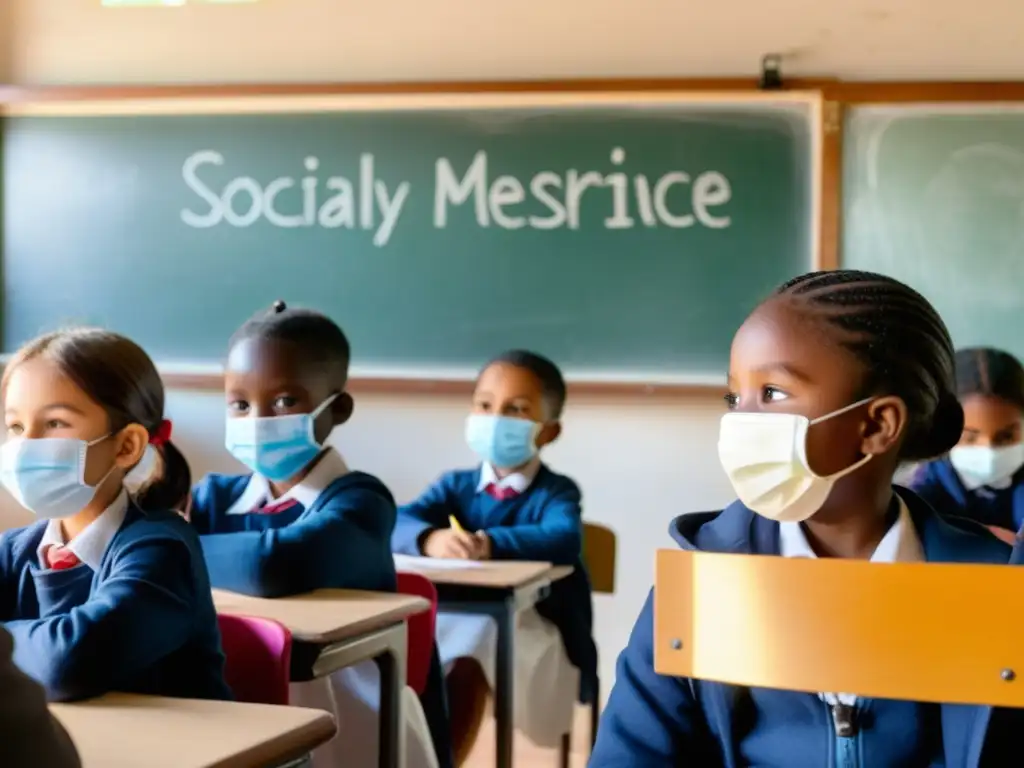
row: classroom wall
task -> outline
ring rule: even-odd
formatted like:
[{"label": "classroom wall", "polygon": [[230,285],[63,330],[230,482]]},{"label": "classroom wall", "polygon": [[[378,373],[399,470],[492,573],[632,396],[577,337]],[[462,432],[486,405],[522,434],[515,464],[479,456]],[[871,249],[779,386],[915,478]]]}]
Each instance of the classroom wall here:
[{"label": "classroom wall", "polygon": [[188,3],[187,7],[103,9],[99,0],[1,0],[17,14],[13,76],[26,83],[91,82],[357,80],[532,78],[580,76],[723,76],[755,73],[763,53],[777,52],[786,55],[785,71],[880,79],[928,78],[973,79],[1021,76],[1020,30],[1024,24],[1024,5],[1017,0],[985,0],[968,4],[954,0],[801,0],[689,2],[674,0],[520,0],[511,4],[473,0],[362,0],[259,0],[254,5]]},{"label": "classroom wall", "polygon": [[[257,6],[221,5],[162,9],[100,9],[100,0],[0,0],[0,74],[23,83],[484,79],[586,76],[723,76],[755,73],[763,52],[787,53],[785,72],[876,78],[1020,77],[1018,31],[1024,24],[1024,6],[1015,0],[988,0],[987,11],[951,0],[853,1],[836,4],[811,1],[680,3],[670,0],[563,0],[556,2],[483,3],[478,0],[381,0],[358,3],[333,0],[265,0]],[[620,544],[619,586],[615,596],[597,598],[596,629],[606,682],[651,580],[653,550],[670,543],[665,530],[674,514],[718,507],[731,497],[714,451],[721,403],[715,398],[639,399],[578,399],[569,403],[563,437],[546,456],[553,466],[577,479],[584,489],[586,517],[616,529]],[[381,475],[401,501],[410,498],[442,469],[472,461],[461,439],[466,403],[460,397],[359,396],[353,421],[335,437],[351,465]],[[175,391],[169,400],[176,436],[198,473],[232,467],[221,448],[223,407],[219,394]],[[25,517],[7,505],[1,521],[8,525]]]}]

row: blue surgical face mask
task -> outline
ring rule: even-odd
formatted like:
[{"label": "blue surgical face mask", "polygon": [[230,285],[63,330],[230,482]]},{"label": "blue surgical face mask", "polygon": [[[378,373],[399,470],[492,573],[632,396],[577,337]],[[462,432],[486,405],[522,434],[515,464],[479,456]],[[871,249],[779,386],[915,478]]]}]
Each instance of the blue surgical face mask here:
[{"label": "blue surgical face mask", "polygon": [[255,417],[227,418],[225,446],[235,458],[255,472],[274,482],[284,482],[305,468],[322,451],[322,445],[316,441],[314,433],[314,420],[338,397],[337,393],[330,396],[311,413],[286,415],[273,417]]},{"label": "blue surgical face mask", "polygon": [[520,466],[531,460],[537,453],[536,439],[542,427],[540,423],[525,419],[485,414],[470,414],[466,424],[466,440],[470,448],[484,461],[496,468],[508,469]]},{"label": "blue surgical face mask", "polygon": [[93,499],[97,489],[114,470],[114,464],[95,486],[85,483],[84,475],[88,448],[107,439],[110,434],[90,442],[72,438],[34,438],[12,437],[0,446],[0,481],[21,505],[43,519],[59,519],[73,516],[87,506]]}]

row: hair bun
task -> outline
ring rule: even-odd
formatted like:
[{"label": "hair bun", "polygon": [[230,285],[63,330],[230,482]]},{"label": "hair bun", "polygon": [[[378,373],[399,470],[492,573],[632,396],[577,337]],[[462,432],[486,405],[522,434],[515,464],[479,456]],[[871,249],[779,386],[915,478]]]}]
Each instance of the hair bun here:
[{"label": "hair bun", "polygon": [[948,392],[941,396],[936,406],[929,428],[920,434],[909,436],[902,452],[904,458],[911,461],[922,461],[931,459],[945,454],[958,443],[962,435],[964,424],[964,415],[962,407],[956,396]]},{"label": "hair bun", "polygon": [[272,313],[278,314],[284,312],[287,308],[286,303],[282,300],[276,300],[272,306]]}]

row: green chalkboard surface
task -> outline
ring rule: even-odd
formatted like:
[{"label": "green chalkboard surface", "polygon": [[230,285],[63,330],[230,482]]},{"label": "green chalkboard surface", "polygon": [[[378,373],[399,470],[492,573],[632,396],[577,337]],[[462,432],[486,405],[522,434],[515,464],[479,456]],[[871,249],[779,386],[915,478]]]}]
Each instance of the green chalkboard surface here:
[{"label": "green chalkboard surface", "polygon": [[264,114],[99,116],[9,116],[4,123],[3,186],[4,348],[9,351],[41,330],[79,322],[101,324],[131,335],[161,361],[218,362],[230,334],[249,315],[279,298],[330,313],[350,335],[357,370],[427,376],[465,373],[504,347],[526,346],[551,355],[570,375],[678,380],[723,375],[732,333],[752,306],[778,283],[809,268],[812,261],[812,159],[809,112],[803,104],[677,105],[408,110]]},{"label": "green chalkboard surface", "polygon": [[904,107],[865,107],[850,111],[844,141],[844,230],[842,259],[845,266],[889,273],[913,286],[933,302],[948,325],[957,346],[994,345],[1024,356],[1024,189],[1024,109],[1002,107]]}]

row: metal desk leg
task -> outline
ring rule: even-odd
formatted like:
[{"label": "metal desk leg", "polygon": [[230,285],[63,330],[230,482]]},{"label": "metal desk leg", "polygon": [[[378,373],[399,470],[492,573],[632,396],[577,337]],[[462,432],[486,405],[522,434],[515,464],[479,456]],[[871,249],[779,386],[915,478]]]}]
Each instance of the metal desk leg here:
[{"label": "metal desk leg", "polygon": [[504,610],[497,612],[496,675],[495,709],[496,731],[496,768],[513,768],[514,704],[515,629],[517,612],[515,597],[509,597],[504,602]]},{"label": "metal desk leg", "polygon": [[379,768],[407,768],[405,720],[402,703],[407,674],[407,639],[406,626],[403,622],[394,633],[394,639],[387,651],[374,659],[379,669],[381,682]]},{"label": "metal desk leg", "polygon": [[320,653],[312,669],[313,678],[322,677],[365,660],[372,659],[377,665],[380,672],[381,694],[379,720],[380,735],[379,768],[407,768],[405,718],[402,704],[407,672],[407,624],[403,621],[363,636],[325,647]]}]

